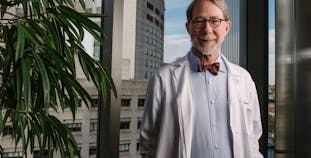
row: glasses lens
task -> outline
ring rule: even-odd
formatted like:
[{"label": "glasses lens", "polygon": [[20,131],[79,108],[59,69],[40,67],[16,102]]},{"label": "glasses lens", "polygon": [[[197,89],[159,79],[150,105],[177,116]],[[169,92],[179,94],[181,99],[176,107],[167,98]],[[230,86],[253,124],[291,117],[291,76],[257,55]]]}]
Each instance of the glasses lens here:
[{"label": "glasses lens", "polygon": [[213,28],[215,28],[219,26],[221,22],[221,20],[219,19],[212,19],[210,20],[209,21],[209,25]]},{"label": "glasses lens", "polygon": [[206,25],[207,21],[209,25],[209,26],[213,28],[216,28],[221,24],[222,20],[223,19],[212,19],[208,20],[203,18],[196,18],[192,20],[191,19],[191,23],[195,26],[198,27],[202,27]]}]

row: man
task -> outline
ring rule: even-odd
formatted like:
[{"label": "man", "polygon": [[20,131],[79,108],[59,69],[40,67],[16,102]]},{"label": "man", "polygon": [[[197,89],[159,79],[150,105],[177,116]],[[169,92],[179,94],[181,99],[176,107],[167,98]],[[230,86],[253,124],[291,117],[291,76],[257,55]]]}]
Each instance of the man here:
[{"label": "man", "polygon": [[191,38],[192,43],[192,47],[186,56],[178,59],[174,62],[164,65],[154,76],[149,82],[145,104],[145,111],[140,133],[141,153],[143,157],[160,158],[262,158],[259,148],[258,140],[262,132],[258,99],[255,85],[248,72],[242,68],[229,62],[221,53],[221,44],[229,31],[231,26],[231,21],[229,20],[228,9],[224,0],[194,0],[189,6],[187,12],[187,17],[186,28]]}]

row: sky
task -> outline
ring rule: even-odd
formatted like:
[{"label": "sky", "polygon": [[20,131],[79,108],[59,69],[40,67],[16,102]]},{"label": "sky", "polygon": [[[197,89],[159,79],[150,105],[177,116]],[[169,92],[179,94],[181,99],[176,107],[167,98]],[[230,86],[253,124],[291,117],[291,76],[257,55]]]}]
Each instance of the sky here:
[{"label": "sky", "polygon": [[[190,38],[189,38],[185,28],[186,16],[186,10],[188,5],[190,4],[191,0],[165,0],[165,15],[164,46],[164,62],[170,62],[175,61],[176,57],[180,57],[185,55],[191,47]],[[275,16],[274,12],[275,4],[274,0],[269,0],[269,85],[275,84],[275,43],[274,45],[275,39],[275,28],[274,30],[275,21],[274,23]]]}]

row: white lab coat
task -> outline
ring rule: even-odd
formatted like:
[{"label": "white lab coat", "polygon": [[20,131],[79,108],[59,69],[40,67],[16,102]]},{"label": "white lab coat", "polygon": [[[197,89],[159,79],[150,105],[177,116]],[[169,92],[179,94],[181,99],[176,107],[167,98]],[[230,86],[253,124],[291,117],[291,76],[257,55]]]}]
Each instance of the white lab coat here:
[{"label": "white lab coat", "polygon": [[[145,111],[141,127],[140,140],[140,150],[141,154],[149,158],[190,158],[192,136],[193,132],[194,107],[190,84],[190,70],[187,55],[169,64],[164,65],[154,76],[149,82],[145,104]],[[260,115],[260,110],[255,85],[249,73],[244,69],[227,61],[224,56],[225,63],[228,69],[228,91],[230,114],[230,125],[233,138],[233,152],[234,158],[261,158],[263,157],[259,151],[259,145],[258,141],[262,133],[262,129]]]}]

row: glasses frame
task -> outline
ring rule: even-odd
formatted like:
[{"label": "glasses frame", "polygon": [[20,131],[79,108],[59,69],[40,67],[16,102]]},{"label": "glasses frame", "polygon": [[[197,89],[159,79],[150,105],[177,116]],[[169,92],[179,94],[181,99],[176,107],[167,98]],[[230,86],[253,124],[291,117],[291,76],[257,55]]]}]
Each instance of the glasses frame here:
[{"label": "glasses frame", "polygon": [[189,23],[194,25],[195,26],[199,27],[206,26],[206,25],[208,21],[209,26],[212,28],[218,28],[221,24],[222,21],[228,21],[228,19],[214,18],[208,19],[197,17],[199,18],[194,18],[188,21]]}]

